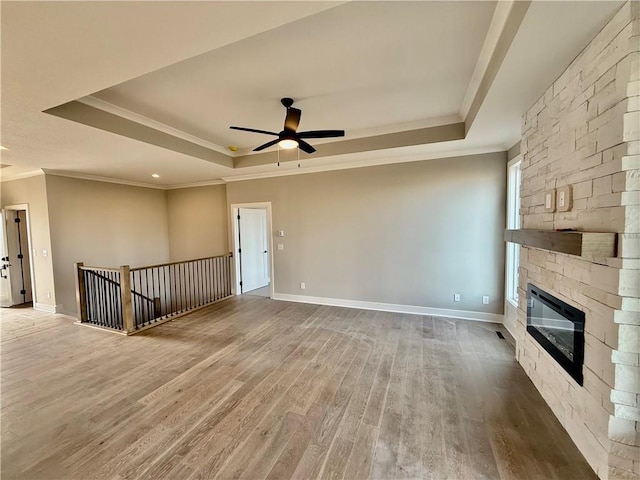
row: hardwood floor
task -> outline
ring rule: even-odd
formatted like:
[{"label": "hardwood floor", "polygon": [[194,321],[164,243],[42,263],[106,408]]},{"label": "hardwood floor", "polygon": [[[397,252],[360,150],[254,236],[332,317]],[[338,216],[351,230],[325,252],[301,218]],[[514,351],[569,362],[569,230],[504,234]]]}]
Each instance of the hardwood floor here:
[{"label": "hardwood floor", "polygon": [[262,479],[360,478],[497,479],[596,479],[591,470],[515,360],[512,346],[494,332],[503,328],[492,324],[273,301],[255,296],[235,297],[130,338],[73,324],[72,318],[26,310],[1,310],[1,362],[2,397],[1,458],[3,479]]}]

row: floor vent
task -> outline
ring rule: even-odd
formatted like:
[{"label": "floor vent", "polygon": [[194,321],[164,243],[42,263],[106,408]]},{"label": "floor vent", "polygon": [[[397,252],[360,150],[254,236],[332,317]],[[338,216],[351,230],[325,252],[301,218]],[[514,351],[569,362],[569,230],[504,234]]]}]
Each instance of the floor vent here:
[{"label": "floor vent", "polygon": [[505,338],[503,334],[499,331],[496,331],[497,336],[501,339],[504,339]]}]

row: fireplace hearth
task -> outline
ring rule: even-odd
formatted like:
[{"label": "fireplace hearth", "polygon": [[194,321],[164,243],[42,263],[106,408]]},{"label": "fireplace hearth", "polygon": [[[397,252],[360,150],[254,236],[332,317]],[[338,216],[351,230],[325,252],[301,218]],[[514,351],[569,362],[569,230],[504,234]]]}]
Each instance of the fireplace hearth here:
[{"label": "fireplace hearth", "polygon": [[583,384],[582,368],[584,356],[584,328],[585,316],[583,312],[529,283],[527,295],[527,331],[564,369],[579,385]]}]

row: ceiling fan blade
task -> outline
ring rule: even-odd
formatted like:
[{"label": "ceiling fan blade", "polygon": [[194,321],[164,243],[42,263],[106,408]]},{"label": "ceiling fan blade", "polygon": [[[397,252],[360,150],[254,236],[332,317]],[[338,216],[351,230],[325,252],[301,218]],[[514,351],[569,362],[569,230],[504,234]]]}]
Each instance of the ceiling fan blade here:
[{"label": "ceiling fan blade", "polygon": [[300,121],[301,115],[301,110],[291,107],[287,108],[287,112],[284,125],[284,129],[296,132]]},{"label": "ceiling fan blade", "polygon": [[313,153],[317,150],[316,149],[308,143],[303,140],[298,138],[298,140],[299,148],[305,152],[309,154]]},{"label": "ceiling fan blade", "polygon": [[315,130],[317,131],[312,131],[298,132],[297,135],[300,138],[323,138],[338,137],[342,137],[346,134],[344,130]]},{"label": "ceiling fan blade", "polygon": [[278,137],[277,139],[270,141],[253,149],[253,151],[260,151],[278,143],[280,140]]},{"label": "ceiling fan blade", "polygon": [[230,126],[229,128],[231,129],[250,132],[257,133],[266,134],[276,136],[280,135],[278,133],[262,130],[243,127]]}]

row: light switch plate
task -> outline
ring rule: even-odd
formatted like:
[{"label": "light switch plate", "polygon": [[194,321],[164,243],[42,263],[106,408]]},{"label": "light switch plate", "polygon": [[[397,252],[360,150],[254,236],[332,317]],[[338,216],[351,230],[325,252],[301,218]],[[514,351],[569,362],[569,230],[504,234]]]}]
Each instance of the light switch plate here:
[{"label": "light switch plate", "polygon": [[556,189],[551,189],[545,192],[544,206],[545,212],[550,213],[555,212],[556,208]]},{"label": "light switch plate", "polygon": [[565,186],[556,188],[556,208],[558,212],[563,212],[570,211],[572,207],[572,188],[570,184]]}]

